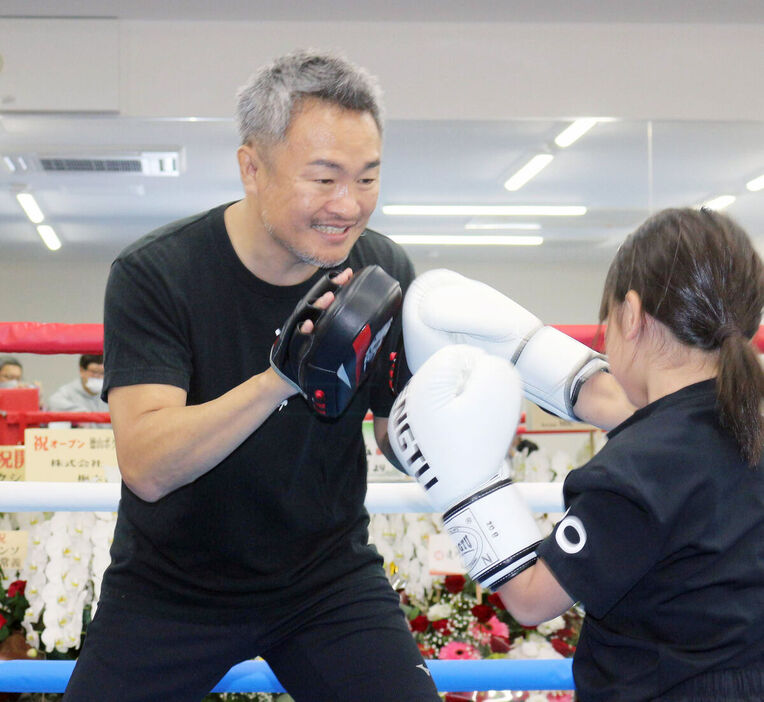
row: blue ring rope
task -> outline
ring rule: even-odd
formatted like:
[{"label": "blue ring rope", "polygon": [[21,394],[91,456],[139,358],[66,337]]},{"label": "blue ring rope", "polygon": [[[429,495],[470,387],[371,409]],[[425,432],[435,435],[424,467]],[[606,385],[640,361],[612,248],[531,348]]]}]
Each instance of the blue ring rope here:
[{"label": "blue ring rope", "polygon": [[[450,661],[432,660],[426,662],[439,691],[530,690],[573,690],[572,659],[554,660],[521,660],[493,659]],[[48,661],[13,660],[0,662],[0,692],[40,692],[59,693],[64,691],[74,666],[74,661]],[[220,681],[212,692],[284,692],[283,688],[265,661],[246,661],[234,666]]]}]

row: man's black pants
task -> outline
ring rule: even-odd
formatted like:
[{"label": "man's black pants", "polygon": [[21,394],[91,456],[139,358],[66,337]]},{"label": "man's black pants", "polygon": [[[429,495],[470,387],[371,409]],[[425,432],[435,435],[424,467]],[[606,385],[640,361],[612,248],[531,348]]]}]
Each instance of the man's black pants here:
[{"label": "man's black pants", "polygon": [[365,579],[364,587],[333,594],[267,631],[258,623],[204,624],[133,613],[109,601],[100,603],[63,699],[70,702],[199,702],[236,663],[262,655],[295,702],[438,702],[439,697],[398,604],[398,597],[384,577]]}]

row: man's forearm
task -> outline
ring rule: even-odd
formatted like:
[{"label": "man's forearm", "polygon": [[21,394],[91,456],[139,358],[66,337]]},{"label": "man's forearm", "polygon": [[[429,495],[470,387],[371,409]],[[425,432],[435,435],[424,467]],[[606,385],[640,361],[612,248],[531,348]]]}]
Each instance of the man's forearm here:
[{"label": "man's forearm", "polygon": [[[145,411],[131,412],[129,405],[141,390],[137,387],[116,388],[109,393],[120,469],[125,482],[138,496],[147,501],[155,501],[206,473],[226,457],[263,423],[283,399],[283,382],[269,370],[250,379],[218,398],[203,404],[186,406],[182,404],[152,406],[152,401],[143,394],[137,401],[146,401]],[[146,392],[151,392],[151,386],[144,386]]]}]

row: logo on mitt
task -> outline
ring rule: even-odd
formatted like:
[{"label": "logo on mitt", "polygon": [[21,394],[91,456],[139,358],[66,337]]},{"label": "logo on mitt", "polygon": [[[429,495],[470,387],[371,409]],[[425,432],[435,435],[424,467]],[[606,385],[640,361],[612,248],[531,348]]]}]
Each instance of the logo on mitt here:
[{"label": "logo on mitt", "polygon": [[[400,284],[378,265],[362,268],[344,287],[332,282],[330,273],[325,274],[298,304],[278,335],[271,350],[270,362],[275,371],[302,394],[314,411],[323,416],[333,418],[338,416],[346,409],[357,389],[369,374],[376,356],[401,304],[402,296]],[[327,309],[316,308],[314,302],[327,291],[332,291],[336,297]],[[311,333],[305,334],[300,331],[303,321],[312,320],[315,327]]]}]

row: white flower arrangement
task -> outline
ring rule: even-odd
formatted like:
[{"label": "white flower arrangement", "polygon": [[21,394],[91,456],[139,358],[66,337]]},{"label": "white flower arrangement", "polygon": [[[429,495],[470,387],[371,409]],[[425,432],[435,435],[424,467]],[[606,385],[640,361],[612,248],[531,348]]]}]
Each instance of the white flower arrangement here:
[{"label": "white flower arrangement", "polygon": [[24,565],[20,570],[7,574],[9,578],[25,580],[29,606],[24,615],[23,627],[30,646],[61,654],[78,649],[81,643],[86,608],[95,608],[104,571],[110,562],[109,554],[116,518],[116,514],[99,512],[58,512],[54,513],[19,513],[5,520],[9,527],[26,531],[29,537],[27,555]]}]

